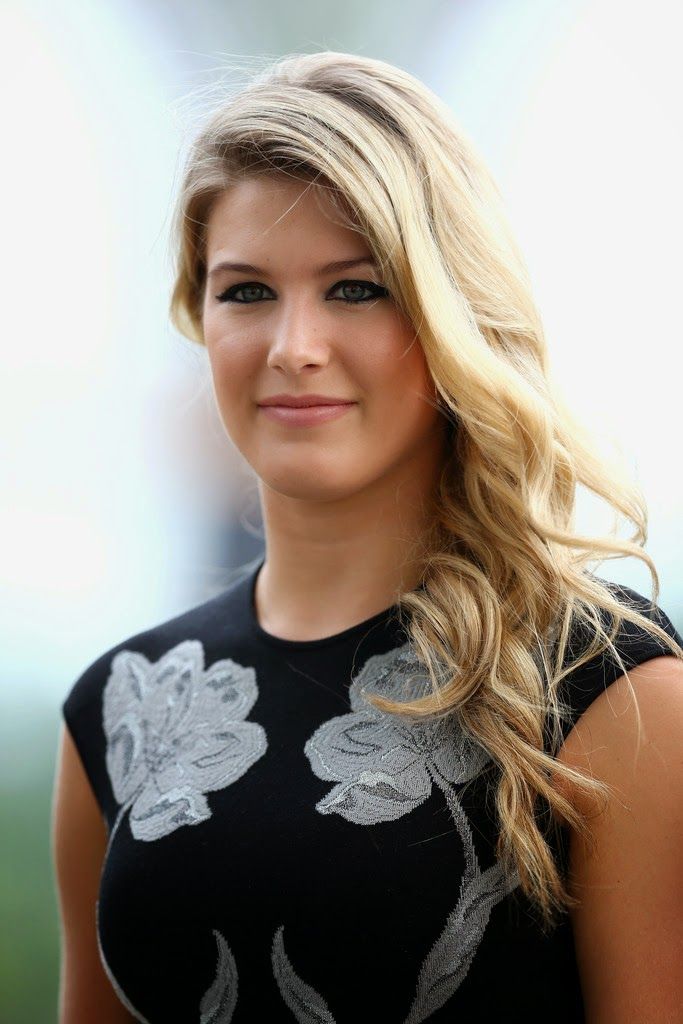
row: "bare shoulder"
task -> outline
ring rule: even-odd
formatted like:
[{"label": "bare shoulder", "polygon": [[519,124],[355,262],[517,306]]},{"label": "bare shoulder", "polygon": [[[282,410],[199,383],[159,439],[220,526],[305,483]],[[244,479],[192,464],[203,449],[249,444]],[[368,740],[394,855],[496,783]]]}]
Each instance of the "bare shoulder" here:
[{"label": "bare shoulder", "polygon": [[[595,700],[569,733],[558,759],[605,782],[612,788],[613,796],[602,810],[585,805],[581,809],[588,814],[594,843],[593,850],[576,833],[570,836],[570,891],[582,902],[571,914],[578,963],[589,1024],[679,1024],[683,1019],[683,662],[669,655],[653,658],[628,672],[632,691],[625,676],[621,676]],[[640,729],[633,697],[635,693],[640,714]]]}]

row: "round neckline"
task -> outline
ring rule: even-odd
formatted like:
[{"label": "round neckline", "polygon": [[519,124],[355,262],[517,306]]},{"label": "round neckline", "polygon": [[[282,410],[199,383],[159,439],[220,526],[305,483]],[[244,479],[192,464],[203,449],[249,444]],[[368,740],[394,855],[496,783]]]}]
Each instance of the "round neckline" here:
[{"label": "round neckline", "polygon": [[265,630],[258,621],[255,602],[256,579],[265,561],[263,557],[252,571],[246,588],[249,620],[253,634],[261,642],[271,646],[292,651],[313,650],[345,642],[351,639],[356,635],[369,630],[393,618],[399,611],[399,606],[397,602],[368,618],[337,633],[327,636],[310,640],[294,640],[277,636]]}]

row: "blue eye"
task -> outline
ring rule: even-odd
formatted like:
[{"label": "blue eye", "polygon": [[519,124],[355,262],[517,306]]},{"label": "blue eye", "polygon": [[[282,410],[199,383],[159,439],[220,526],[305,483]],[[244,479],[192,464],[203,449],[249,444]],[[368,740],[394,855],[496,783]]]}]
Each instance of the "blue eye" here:
[{"label": "blue eye", "polygon": [[[265,291],[271,291],[266,286],[257,282],[249,282],[232,286],[215,297],[219,302],[232,302],[238,304],[252,304],[263,300],[263,296],[258,293]],[[344,302],[351,305],[355,305],[375,299],[385,297],[389,294],[387,289],[371,282],[351,280],[346,280],[340,282],[333,287],[332,292],[342,289],[352,288],[369,292],[366,296],[355,298],[346,297],[334,300]],[[238,297],[240,293],[244,293],[247,297]]]},{"label": "blue eye", "polygon": [[238,293],[242,291],[247,292],[257,292],[265,288],[265,286],[254,282],[232,286],[216,297],[221,302],[234,302],[240,304],[249,304],[254,301],[259,301],[259,297],[253,298],[237,298]]},{"label": "blue eye", "polygon": [[384,297],[388,295],[387,289],[383,287],[370,282],[348,280],[341,282],[337,285],[335,285],[333,290],[352,288],[368,291],[371,293],[361,298],[345,298],[335,301],[341,301],[356,304],[369,301],[373,299]]}]

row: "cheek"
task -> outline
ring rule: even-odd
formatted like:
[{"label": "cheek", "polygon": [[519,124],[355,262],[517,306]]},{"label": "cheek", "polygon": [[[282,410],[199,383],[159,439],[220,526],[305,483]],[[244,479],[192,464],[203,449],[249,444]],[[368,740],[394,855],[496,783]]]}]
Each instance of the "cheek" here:
[{"label": "cheek", "polygon": [[413,372],[405,376],[400,399],[395,403],[394,421],[403,426],[404,439],[420,440],[429,435],[441,418],[430,376],[422,365],[418,365],[413,368]]},{"label": "cheek", "polygon": [[400,419],[431,419],[436,412],[431,404],[435,399],[436,392],[423,351],[418,341],[410,334],[399,340],[395,336],[386,340],[385,344],[379,343],[359,371],[364,377],[368,392],[373,395],[375,408],[385,414],[400,415]]},{"label": "cheek", "polygon": [[229,336],[219,329],[212,330],[210,323],[205,326],[204,335],[215,387],[217,392],[226,393],[244,394],[244,383],[257,373],[259,356],[257,347],[253,344],[248,335],[243,332],[231,331]]},{"label": "cheek", "polygon": [[217,342],[205,332],[205,338],[212,378],[213,388],[220,417],[228,434],[238,447],[242,448],[252,428],[252,420],[255,415],[252,400],[254,389],[251,382],[258,371],[253,348],[233,337],[228,341]]}]

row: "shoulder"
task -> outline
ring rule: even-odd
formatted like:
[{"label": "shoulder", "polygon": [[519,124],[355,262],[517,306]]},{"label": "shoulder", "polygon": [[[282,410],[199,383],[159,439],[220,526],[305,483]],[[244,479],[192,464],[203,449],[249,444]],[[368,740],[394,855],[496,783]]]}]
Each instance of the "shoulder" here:
[{"label": "shoulder", "polygon": [[[642,664],[662,656],[673,656],[670,646],[643,625],[623,618],[613,642],[614,650],[606,650],[575,668],[571,667],[582,655],[592,639],[591,629],[578,619],[572,629],[562,665],[571,669],[560,683],[558,696],[571,712],[562,726],[565,737],[577,721],[586,711],[595,699],[627,672]],[[595,577],[607,586],[620,605],[637,612],[660,628],[683,649],[683,639],[664,609],[630,587]],[[600,618],[605,629],[609,631],[612,624],[606,611],[600,609]]]},{"label": "shoulder", "polygon": [[[671,655],[661,655],[644,661],[620,676],[600,694],[574,724],[558,755],[558,760],[603,779],[608,783],[644,787],[649,783],[660,785],[663,780],[662,772],[683,770],[683,661]],[[663,759],[656,752],[663,754],[666,749],[670,756]],[[657,771],[656,777],[649,778],[647,772]]]},{"label": "shoulder", "polygon": [[674,1020],[683,1003],[683,878],[680,871],[683,860],[683,661],[669,654],[647,659],[619,677],[596,698],[572,728],[558,757],[561,761],[609,785],[612,795],[605,806],[584,806],[580,809],[588,816],[591,842],[573,833],[570,838],[569,888],[580,903],[571,913],[577,957],[590,1020],[618,1020],[624,1024]]}]

